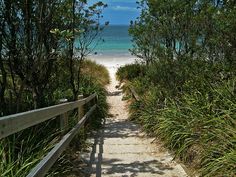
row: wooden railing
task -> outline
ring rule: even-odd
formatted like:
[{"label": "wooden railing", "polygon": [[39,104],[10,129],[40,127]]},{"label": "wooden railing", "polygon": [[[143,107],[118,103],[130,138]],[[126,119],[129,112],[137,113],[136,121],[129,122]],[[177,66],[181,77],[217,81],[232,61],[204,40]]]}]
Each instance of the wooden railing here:
[{"label": "wooden railing", "polygon": [[[81,99],[77,101],[65,103],[49,107],[34,110],[17,114],[7,116],[3,117],[0,117],[0,139],[1,139],[15,133],[43,122],[54,118],[60,115],[60,125],[61,130],[67,130],[68,121],[67,112],[78,108],[78,122],[75,127],[70,130],[67,134],[63,136],[59,143],[57,143],[51,151],[35,166],[27,176],[28,177],[39,177],[44,176],[56,161],[69,144],[78,131],[84,124],[96,108],[97,94],[93,94],[88,97]],[[83,116],[83,107],[87,103],[93,104],[87,113]]]}]

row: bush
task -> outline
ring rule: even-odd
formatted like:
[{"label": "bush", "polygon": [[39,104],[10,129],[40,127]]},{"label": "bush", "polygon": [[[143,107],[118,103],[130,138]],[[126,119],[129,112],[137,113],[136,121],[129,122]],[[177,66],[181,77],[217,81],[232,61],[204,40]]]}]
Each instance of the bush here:
[{"label": "bush", "polygon": [[204,176],[232,176],[236,173],[235,169],[236,159],[236,143],[235,139],[236,135],[236,100],[235,93],[236,76],[225,70],[224,66],[218,63],[213,64],[202,60],[197,61],[181,60],[182,61],[162,62],[157,62],[145,69],[144,78],[138,77],[131,80],[127,83],[135,88],[142,98],[142,102],[133,102],[130,107],[131,111],[131,119],[141,124],[150,135],[158,137],[164,142],[165,146],[175,152],[175,156],[179,158],[184,162],[198,170]]},{"label": "bush", "polygon": [[109,77],[109,73],[107,69],[102,65],[96,63],[96,62],[90,60],[86,60],[83,62],[82,69],[82,75],[86,76],[90,76],[91,77],[102,85],[104,86],[108,84],[109,84],[110,80]]},{"label": "bush", "polygon": [[118,68],[117,75],[119,81],[130,80],[131,80],[138,77],[142,77],[144,75],[145,67],[146,66],[137,63],[135,64],[128,64],[122,67]]}]

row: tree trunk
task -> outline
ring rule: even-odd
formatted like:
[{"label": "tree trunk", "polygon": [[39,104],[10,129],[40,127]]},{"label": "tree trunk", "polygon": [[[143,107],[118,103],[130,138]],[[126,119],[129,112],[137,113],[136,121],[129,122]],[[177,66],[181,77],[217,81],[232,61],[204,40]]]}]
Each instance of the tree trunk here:
[{"label": "tree trunk", "polygon": [[6,114],[7,110],[6,110],[5,93],[6,88],[7,84],[7,74],[5,69],[4,66],[2,55],[2,43],[3,33],[2,33],[4,26],[3,27],[4,23],[2,21],[0,27],[0,68],[2,80],[1,78],[0,83],[0,116],[2,116]]},{"label": "tree trunk", "polygon": [[5,90],[4,86],[1,85],[0,90],[0,116],[2,116],[6,115],[7,111],[6,103],[5,98]]},{"label": "tree trunk", "polygon": [[73,58],[74,54],[73,50],[74,48],[74,44],[75,28],[74,30],[75,26],[75,0],[72,0],[72,20],[70,26],[70,27],[73,32],[73,37],[70,42],[69,46],[70,66],[69,64],[70,68],[69,67],[70,71],[70,81],[73,93],[73,100],[77,100],[78,94],[78,88],[76,87],[75,80],[76,82],[75,77],[75,71],[73,67],[74,65]]},{"label": "tree trunk", "polygon": [[36,106],[37,110],[39,108],[45,107],[46,105],[45,97],[44,92],[42,88],[35,88],[35,96]]},{"label": "tree trunk", "polygon": [[17,96],[16,100],[17,98],[16,105],[17,103],[16,107],[16,111],[17,113],[21,112],[21,108],[22,102],[21,103],[22,99],[22,95],[24,90],[25,85],[24,84],[24,80],[21,84],[19,91],[17,95]]}]

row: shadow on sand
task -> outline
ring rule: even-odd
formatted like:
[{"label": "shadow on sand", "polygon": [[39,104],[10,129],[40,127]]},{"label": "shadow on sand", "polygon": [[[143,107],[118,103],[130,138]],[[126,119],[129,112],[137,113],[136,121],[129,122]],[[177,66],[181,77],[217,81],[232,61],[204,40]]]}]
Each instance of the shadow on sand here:
[{"label": "shadow on sand", "polygon": [[173,170],[173,168],[160,161],[156,160],[150,160],[139,162],[141,161],[134,161],[131,163],[123,163],[121,159],[117,158],[111,158],[107,159],[103,157],[104,139],[111,138],[118,138],[137,137],[139,129],[138,126],[128,121],[124,120],[117,122],[110,122],[108,118],[109,122],[105,124],[104,128],[97,132],[94,136],[94,142],[92,146],[92,150],[90,154],[90,158],[88,164],[90,173],[86,175],[89,176],[92,174],[96,174],[96,177],[100,177],[104,174],[108,175],[114,175],[126,177],[131,176],[138,176],[138,174],[145,173],[160,175],[165,176],[165,171],[169,170]]}]

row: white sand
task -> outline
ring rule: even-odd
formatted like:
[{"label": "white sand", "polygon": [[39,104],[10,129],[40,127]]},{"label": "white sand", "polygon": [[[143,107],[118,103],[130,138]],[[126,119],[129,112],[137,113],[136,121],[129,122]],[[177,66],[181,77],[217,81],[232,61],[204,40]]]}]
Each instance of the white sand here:
[{"label": "white sand", "polygon": [[112,68],[117,68],[126,64],[132,63],[136,61],[135,60],[136,58],[132,56],[122,56],[124,57],[120,56],[121,57],[117,56],[92,56],[88,58],[91,59],[89,60],[96,61],[98,63],[103,65],[109,68],[111,67]]},{"label": "white sand", "polygon": [[92,141],[93,145],[90,153],[82,158],[87,159],[89,168],[86,170],[90,176],[112,176],[116,177],[123,176],[138,176],[149,177],[154,176],[179,177],[183,177],[187,176],[181,165],[180,165],[173,161],[171,155],[166,151],[161,150],[161,146],[157,144],[152,143],[153,139],[149,138],[142,133],[139,126],[129,121],[128,116],[127,103],[122,100],[123,94],[115,87],[118,85],[118,81],[116,80],[115,73],[118,67],[128,63],[132,63],[135,59],[125,58],[115,58],[111,59],[107,58],[103,59],[95,59],[95,61],[106,66],[110,72],[111,82],[107,87],[107,91],[111,94],[106,98],[110,106],[109,112],[111,116],[107,118],[103,129],[96,133]]}]

